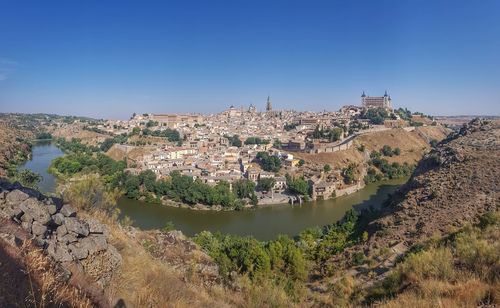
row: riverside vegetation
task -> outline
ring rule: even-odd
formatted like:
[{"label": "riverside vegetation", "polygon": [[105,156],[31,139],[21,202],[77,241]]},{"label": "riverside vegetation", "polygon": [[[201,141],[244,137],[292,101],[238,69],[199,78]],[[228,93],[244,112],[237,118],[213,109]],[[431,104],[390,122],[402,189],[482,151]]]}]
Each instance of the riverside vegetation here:
[{"label": "riverside vegetation", "polygon": [[[113,184],[127,164],[109,160],[97,149],[80,145],[78,141],[60,142],[68,154],[52,167],[63,180],[73,177],[64,191],[64,199],[82,211],[100,219],[110,227],[110,242],[121,253],[123,265],[113,276],[106,295],[114,304],[118,298],[123,298],[127,304],[138,306],[161,306],[168,302],[177,306],[232,306],[285,307],[320,305],[325,306],[362,306],[377,305],[389,307],[414,306],[500,306],[498,291],[500,273],[498,252],[500,225],[498,210],[498,126],[480,122],[471,125],[438,145],[418,166],[409,182],[380,213],[367,212],[359,215],[353,211],[348,212],[342,221],[324,227],[305,230],[294,238],[283,236],[271,241],[258,241],[251,237],[242,237],[203,232],[192,238],[216,263],[221,280],[220,286],[197,284],[199,259],[187,259],[197,266],[188,267],[181,278],[171,272],[163,259],[152,254],[163,247],[157,238],[174,237],[175,231],[163,232],[137,244],[144,232],[119,224],[113,200],[120,194],[120,187]],[[183,243],[185,250],[169,249],[170,253],[183,252],[176,258],[185,259],[188,251],[197,250],[188,241],[174,238],[173,242]],[[248,192],[248,187],[242,187],[242,193]]]},{"label": "riverside vegetation", "polygon": [[[111,188],[120,189],[127,198],[138,199],[154,203],[160,203],[162,198],[191,205],[201,204],[209,206],[220,206],[227,209],[240,209],[246,204],[256,205],[258,201],[255,193],[255,189],[267,191],[274,185],[273,179],[262,179],[256,186],[251,180],[243,179],[234,182],[232,191],[228,182],[222,181],[213,186],[207,184],[176,172],[172,172],[168,178],[157,180],[155,173],[150,170],[146,170],[134,175],[126,172],[127,163],[123,161],[115,161],[102,152],[102,148],[107,149],[113,141],[105,142],[99,147],[86,145],[75,139],[68,141],[62,138],[55,140],[57,144],[67,155],[54,159],[48,171],[61,179],[67,179],[82,174],[95,173],[100,175],[104,183]],[[303,177],[293,178],[287,175],[287,183],[291,193],[302,195],[308,195],[308,186]],[[264,152],[260,152],[257,156],[261,163],[264,170],[277,171],[282,166],[279,159]]]}]

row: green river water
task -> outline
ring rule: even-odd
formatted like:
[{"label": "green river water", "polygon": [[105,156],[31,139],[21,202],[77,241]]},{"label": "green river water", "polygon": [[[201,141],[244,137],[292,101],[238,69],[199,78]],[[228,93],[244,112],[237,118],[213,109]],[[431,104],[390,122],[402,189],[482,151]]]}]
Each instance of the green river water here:
[{"label": "green river water", "polygon": [[[350,195],[324,201],[308,202],[302,205],[276,205],[241,211],[213,211],[193,210],[146,203],[125,198],[120,199],[118,203],[122,216],[129,216],[133,221],[135,226],[145,229],[163,228],[167,222],[172,222],[177,229],[190,236],[204,230],[240,235],[251,235],[260,240],[269,240],[275,238],[278,234],[297,235],[300,231],[310,227],[321,226],[335,222],[342,218],[346,211],[352,208],[358,210],[371,207],[378,208],[388,196],[407,180],[401,179],[366,185],[364,189]],[[64,154],[56,146],[50,143],[34,144],[32,159],[19,168],[28,168],[43,175],[43,180],[39,185],[41,190],[46,193],[55,191],[55,181],[53,176],[46,172],[51,160]]]}]

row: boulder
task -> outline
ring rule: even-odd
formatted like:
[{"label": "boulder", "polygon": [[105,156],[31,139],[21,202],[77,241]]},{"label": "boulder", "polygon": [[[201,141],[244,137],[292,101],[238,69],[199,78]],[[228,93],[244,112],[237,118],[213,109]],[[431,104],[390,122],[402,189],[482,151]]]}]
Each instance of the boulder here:
[{"label": "boulder", "polygon": [[75,243],[67,245],[70,252],[76,259],[81,260],[87,258],[87,257],[89,254],[89,253],[88,249],[78,242]]},{"label": "boulder", "polygon": [[33,217],[34,220],[39,222],[44,225],[48,224],[51,220],[51,217],[46,207],[37,200],[34,198],[30,198],[23,201],[21,205],[20,203],[20,207],[25,213],[25,215],[29,215],[29,216]]},{"label": "boulder", "polygon": [[50,201],[50,203],[55,205],[57,210],[59,211],[62,208],[63,204],[63,200],[59,198],[54,197],[50,197],[46,199]]},{"label": "boulder", "polygon": [[59,238],[59,236],[61,237],[67,234],[68,234],[68,233],[67,229],[65,225],[62,225],[58,227],[57,226],[56,233]]},{"label": "boulder", "polygon": [[10,207],[6,209],[7,214],[13,219],[16,220],[20,219],[21,217],[24,213],[20,208],[21,207]]},{"label": "boulder", "polygon": [[63,224],[65,219],[64,215],[60,213],[57,213],[52,216],[52,218],[53,222],[57,225],[59,226]]},{"label": "boulder", "polygon": [[69,232],[73,232],[79,235],[84,236],[88,236],[89,234],[89,226],[83,221],[75,217],[67,217],[64,223],[68,231]]},{"label": "boulder", "polygon": [[34,221],[32,225],[32,234],[36,236],[42,236],[47,232],[47,228],[46,226],[42,224],[37,221]]},{"label": "boulder", "polygon": [[26,193],[18,189],[17,189],[8,193],[6,199],[7,202],[13,204],[18,204],[29,198],[29,195]]},{"label": "boulder", "polygon": [[89,232],[95,234],[102,234],[104,231],[104,226],[95,219],[91,218],[90,218],[86,220],[86,221],[89,227]]},{"label": "boulder", "polygon": [[73,233],[68,233],[66,234],[61,236],[57,235],[57,241],[61,243],[66,244],[77,242],[78,240],[77,236]]},{"label": "boulder", "polygon": [[47,252],[55,261],[60,262],[68,262],[73,261],[73,258],[69,251],[68,246],[64,244],[57,242],[50,242],[47,248]]},{"label": "boulder", "polygon": [[24,213],[21,217],[21,221],[23,222],[27,222],[32,223],[34,219],[29,213]]},{"label": "boulder", "polygon": [[105,236],[98,234],[92,234],[88,237],[84,238],[80,241],[82,246],[86,248],[89,252],[89,254],[93,254],[100,251],[106,250],[108,247],[107,242]]},{"label": "boulder", "polygon": [[52,215],[56,214],[57,210],[56,205],[52,204],[47,204],[49,205],[46,205],[47,210],[50,215]]},{"label": "boulder", "polygon": [[90,255],[87,258],[81,261],[81,262],[86,273],[91,277],[97,281],[98,285],[104,288],[110,283],[113,274],[120,265],[122,261],[122,258],[118,251],[111,245],[107,249],[101,252]]},{"label": "boulder", "polygon": [[74,217],[76,216],[76,212],[72,206],[68,204],[64,204],[66,205],[63,205],[60,211],[60,213],[64,215],[66,217]]},{"label": "boulder", "polygon": [[29,233],[31,233],[32,222],[30,221],[25,221],[21,222],[21,227],[27,231]]}]

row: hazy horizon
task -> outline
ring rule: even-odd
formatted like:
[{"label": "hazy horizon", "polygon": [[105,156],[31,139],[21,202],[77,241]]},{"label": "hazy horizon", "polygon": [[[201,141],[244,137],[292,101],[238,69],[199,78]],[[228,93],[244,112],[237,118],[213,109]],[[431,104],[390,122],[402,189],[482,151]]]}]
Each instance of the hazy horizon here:
[{"label": "hazy horizon", "polygon": [[260,111],[264,109],[267,96],[271,96],[274,108],[317,111],[338,109],[344,105],[359,105],[362,90],[372,96],[381,96],[386,89],[392,97],[395,108],[402,107],[432,115],[500,115],[500,2],[492,0],[478,1],[359,1],[346,3],[337,1],[191,1],[187,2],[175,1],[121,1],[73,3],[62,1],[45,2],[33,1],[0,2],[0,108],[0,112],[47,113],[117,119],[126,119],[133,113],[218,113],[231,105],[248,107],[252,102]]}]

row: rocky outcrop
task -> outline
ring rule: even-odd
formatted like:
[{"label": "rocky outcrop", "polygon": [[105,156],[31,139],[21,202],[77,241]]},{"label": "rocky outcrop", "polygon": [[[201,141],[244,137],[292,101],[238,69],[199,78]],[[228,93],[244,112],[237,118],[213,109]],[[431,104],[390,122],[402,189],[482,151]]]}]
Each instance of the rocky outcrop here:
[{"label": "rocky outcrop", "polygon": [[[44,196],[35,190],[23,187],[17,183],[13,184],[4,181],[0,183],[0,217],[11,220],[19,225],[29,234],[36,245],[43,248],[44,252],[61,265],[62,270],[66,269],[68,279],[71,272],[69,268],[75,265],[92,278],[102,287],[106,286],[109,282],[113,273],[121,265],[121,256],[115,248],[108,243],[109,233],[107,227],[94,219],[78,217],[75,209],[69,204],[64,204],[62,200],[57,198]],[[4,234],[3,237],[8,239],[12,243],[20,242],[11,234]]]}]

